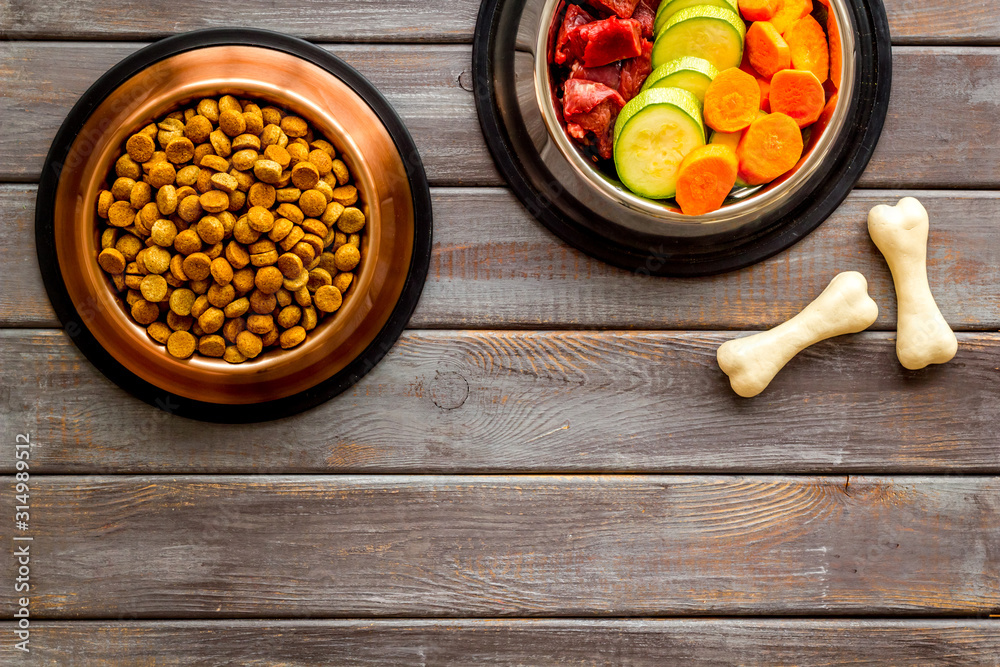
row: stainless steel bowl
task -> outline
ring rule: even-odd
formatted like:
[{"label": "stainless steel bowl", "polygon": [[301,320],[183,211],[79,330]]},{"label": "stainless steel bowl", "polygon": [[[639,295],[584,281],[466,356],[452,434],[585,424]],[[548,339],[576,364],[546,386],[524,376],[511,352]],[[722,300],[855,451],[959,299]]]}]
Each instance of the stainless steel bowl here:
[{"label": "stainless steel bowl", "polygon": [[880,0],[831,0],[830,8],[838,21],[844,58],[838,105],[825,133],[813,143],[795,169],[767,186],[748,190],[716,212],[701,216],[686,216],[669,204],[639,197],[594,166],[567,136],[555,113],[547,54],[553,22],[566,0],[486,0],[481,11],[475,43],[476,86],[481,123],[499,167],[530,211],[567,241],[611,263],[652,274],[697,275],[728,270],[751,264],[786,247],[816,226],[842,201],[869,160],[885,117],[890,81],[888,26]]}]

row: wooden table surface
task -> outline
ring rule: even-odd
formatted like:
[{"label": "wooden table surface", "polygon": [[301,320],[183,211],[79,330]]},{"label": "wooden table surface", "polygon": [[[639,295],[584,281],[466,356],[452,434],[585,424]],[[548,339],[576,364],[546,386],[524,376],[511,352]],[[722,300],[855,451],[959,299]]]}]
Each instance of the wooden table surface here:
[{"label": "wooden table surface", "polygon": [[[788,251],[744,271],[699,280],[646,279],[592,260],[556,239],[524,211],[498,176],[481,136],[471,90],[471,39],[478,7],[476,0],[113,1],[0,0],[0,402],[2,529],[0,663],[7,664],[371,664],[1000,665],[1000,560],[1000,12],[993,0],[886,0],[894,42],[892,98],[885,132],[858,190],[816,231]],[[430,275],[409,330],[378,367],[346,394],[296,418],[250,426],[210,425],[174,418],[131,397],[96,372],[61,331],[45,296],[32,243],[35,185],[50,141],[72,104],[107,68],[153,39],[191,29],[235,24],[281,30],[319,42],[368,76],[398,109],[418,142],[432,185],[436,233]],[[907,373],[894,358],[895,300],[888,270],[865,232],[867,209],[905,195],[919,196],[932,215],[928,274],[943,312],[960,336],[959,356],[946,366]],[[735,398],[713,357],[720,342],[782,322],[815,297],[837,271],[863,271],[882,312],[872,331],[818,345],[795,359],[757,400]],[[14,649],[14,438],[31,435],[31,654]]]}]

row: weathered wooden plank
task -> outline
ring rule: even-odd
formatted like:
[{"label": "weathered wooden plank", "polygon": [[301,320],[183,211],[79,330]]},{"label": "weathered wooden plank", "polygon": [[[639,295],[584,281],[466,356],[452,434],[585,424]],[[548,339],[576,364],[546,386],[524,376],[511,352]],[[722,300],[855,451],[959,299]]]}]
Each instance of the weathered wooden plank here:
[{"label": "weathered wooden plank", "polygon": [[269,0],[244,0],[240,2],[199,3],[194,0],[180,0],[168,6],[153,0],[140,0],[125,7],[106,0],[78,0],[68,4],[45,0],[0,0],[0,36],[8,39],[41,38],[104,40],[109,39],[149,39],[191,30],[219,27],[248,27],[283,31],[306,39],[356,42],[438,42],[471,41],[479,4],[476,0],[398,0],[389,5],[379,0],[301,0],[293,4],[282,3],[279,7]]},{"label": "weathered wooden plank", "polygon": [[[413,136],[432,182],[452,184],[501,183],[483,141],[477,119],[471,85],[471,55],[469,46],[390,46],[338,45],[326,47],[367,76],[386,96],[404,120]],[[70,109],[89,86],[111,66],[144,45],[130,43],[0,42],[0,88],[6,92],[0,99],[0,117],[4,117],[4,132],[0,133],[0,180],[37,180],[52,139]]]},{"label": "weathered wooden plank", "polygon": [[[31,484],[32,611],[35,618],[179,618],[417,616],[541,616],[975,614],[1000,611],[1000,478],[831,478],[536,475],[532,476],[190,477],[33,477]],[[13,507],[13,478],[7,476],[0,487],[4,506]],[[1,571],[13,582],[15,559],[7,557]],[[0,596],[9,610],[17,593],[7,586]]]},{"label": "weathered wooden plank", "polygon": [[[996,622],[984,620],[795,620],[791,619],[549,620],[398,620],[140,621],[90,622],[42,621],[31,624],[31,664],[61,666],[85,663],[98,666],[132,664],[213,665],[279,664],[288,667],[322,664],[353,665],[491,665],[500,666],[584,664],[660,667],[668,663],[700,667],[797,665],[801,667],[828,667],[833,664],[914,666],[994,667],[1000,663],[1000,637]],[[12,662],[23,657],[9,640],[0,646],[0,658]],[[3,622],[0,630],[12,637],[14,623]]]},{"label": "weathered wooden plank", "polygon": [[[276,29],[310,39],[340,41],[471,41],[479,4],[474,0],[438,0],[432,3],[409,0],[393,3],[391,11],[379,0],[357,2],[307,0],[291,5],[283,5],[277,15],[273,4],[260,0],[248,0],[236,6],[226,3],[203,4],[188,0],[179,0],[166,6],[151,0],[130,3],[127,10],[107,0],[79,0],[67,6],[54,0],[1,0],[0,5],[0,37],[16,39],[32,38],[89,39],[148,39],[190,30],[224,25]],[[1000,20],[989,4],[980,0],[884,0],[894,44],[935,42],[992,43],[1000,40]]]},{"label": "weathered wooden plank", "polygon": [[[868,277],[870,290],[882,309],[876,329],[895,329],[895,297],[891,279],[883,259],[868,237],[865,222],[869,208],[912,193],[924,202],[932,216],[929,262],[930,280],[944,314],[953,327],[964,330],[1000,329],[1000,245],[996,242],[1000,212],[1000,192],[856,191],[820,228],[791,249],[749,269],[711,278],[683,280],[648,278],[608,266],[568,247],[535,222],[506,189],[434,189],[435,241],[428,280],[411,326],[441,328],[545,328],[766,329],[795,314],[822,290],[836,273],[850,269],[862,271]],[[8,287],[0,292],[0,326],[58,326],[43,289],[33,247],[34,186],[0,185],[0,214],[11,237],[20,242],[0,245],[0,282]]]},{"label": "weathered wooden plank", "polygon": [[[0,433],[31,433],[33,470],[46,473],[477,472],[607,471],[778,472],[999,472],[1000,464],[996,419],[1000,408],[997,374],[1000,334],[962,335],[958,358],[946,366],[908,373],[897,363],[890,334],[867,334],[825,343],[795,358],[761,397],[751,400],[736,398],[715,361],[715,350],[730,334],[628,333],[408,332],[377,368],[347,393],[296,418],[249,426],[202,424],[174,417],[130,397],[97,373],[60,331],[0,331]],[[14,471],[14,447],[0,448],[0,470]]]},{"label": "weathered wooden plank", "polygon": [[[873,161],[860,182],[866,187],[955,187],[1000,188],[1000,139],[992,129],[1000,112],[1000,48],[902,47],[894,51],[893,93],[886,127]],[[329,47],[371,79],[395,105],[413,133],[433,184],[496,185],[502,184],[483,141],[475,111],[470,72],[471,58],[469,46],[390,46],[380,47],[341,45]],[[4,118],[5,131],[0,134],[0,180],[37,180],[48,147],[67,112],[87,87],[111,65],[138,48],[141,44],[0,42],[0,88],[10,93],[0,99],[0,117]]]}]

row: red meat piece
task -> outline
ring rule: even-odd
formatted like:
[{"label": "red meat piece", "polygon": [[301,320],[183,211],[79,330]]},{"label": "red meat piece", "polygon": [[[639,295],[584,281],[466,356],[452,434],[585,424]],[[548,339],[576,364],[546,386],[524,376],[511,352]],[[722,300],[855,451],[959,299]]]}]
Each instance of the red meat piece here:
[{"label": "red meat piece", "polygon": [[633,98],[639,91],[651,72],[651,56],[653,43],[644,39],[641,55],[623,62],[620,78],[620,83],[617,89],[622,98],[627,102]]},{"label": "red meat piece", "polygon": [[[578,5],[570,5],[567,9],[563,22],[559,30],[553,55],[553,61],[558,64],[563,64],[574,55],[570,35],[576,29],[595,20],[595,19]],[[582,54],[574,54],[578,57]]]},{"label": "red meat piece", "polygon": [[646,39],[654,39],[653,31],[655,19],[656,8],[660,3],[656,0],[640,0],[631,18],[638,21],[641,25],[642,29],[642,37]]},{"label": "red meat piece", "polygon": [[623,19],[632,17],[639,0],[589,0],[591,5],[601,8],[613,13]]},{"label": "red meat piece", "polygon": [[625,102],[616,91],[601,83],[579,79],[569,79],[564,83],[563,111],[567,126],[567,132],[577,140],[584,141],[589,131],[595,135],[595,143],[600,155],[606,159],[610,159],[612,152],[612,139],[614,123]]},{"label": "red meat piece", "polygon": [[641,55],[642,49],[641,24],[633,19],[620,19],[611,16],[610,18],[585,24],[573,30],[568,36],[574,53],[580,55],[583,65],[587,67],[598,67],[617,61]]},{"label": "red meat piece", "polygon": [[615,91],[620,87],[622,63],[618,62],[595,68],[587,68],[578,62],[574,62],[571,67],[570,78],[587,80],[601,83]]}]

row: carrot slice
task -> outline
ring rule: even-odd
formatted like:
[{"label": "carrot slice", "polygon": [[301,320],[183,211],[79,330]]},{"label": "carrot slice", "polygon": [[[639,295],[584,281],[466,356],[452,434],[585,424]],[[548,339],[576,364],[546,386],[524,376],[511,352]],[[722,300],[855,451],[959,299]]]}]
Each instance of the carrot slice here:
[{"label": "carrot slice", "polygon": [[812,71],[821,82],[827,81],[829,74],[829,52],[826,34],[821,25],[809,14],[791,26],[784,36],[790,50],[792,67],[799,70]]},{"label": "carrot slice", "polygon": [[772,24],[765,21],[759,21],[752,24],[746,34],[745,43],[751,65],[763,78],[771,79],[775,73],[791,66],[791,58],[789,46]]},{"label": "carrot slice", "polygon": [[772,111],[787,115],[796,121],[799,127],[803,128],[813,123],[818,119],[826,104],[826,96],[822,84],[812,72],[797,70],[783,70],[775,75],[772,79],[769,99]]},{"label": "carrot slice", "polygon": [[743,134],[736,151],[739,162],[738,176],[749,185],[759,185],[771,182],[794,167],[802,155],[803,147],[802,134],[796,122],[787,115],[780,113],[773,113],[755,121]]},{"label": "carrot slice", "polygon": [[738,5],[743,18],[748,21],[767,21],[771,19],[778,7],[780,0],[739,0]]},{"label": "carrot slice", "polygon": [[843,58],[840,37],[839,27],[834,12],[830,11],[828,15],[827,24],[827,31],[829,39],[829,56],[830,68],[829,77],[833,84],[839,89],[841,82],[841,75]]},{"label": "carrot slice", "polygon": [[768,100],[770,87],[770,83],[768,79],[763,78],[752,65],[749,61],[749,53],[748,49],[744,49],[743,57],[739,69],[753,76],[757,81],[761,95],[760,109],[769,113],[770,109]]},{"label": "carrot slice", "polygon": [[813,11],[812,0],[781,0],[779,7],[770,21],[778,31],[779,33],[784,34],[793,24]]},{"label": "carrot slice", "polygon": [[714,130],[724,132],[733,132],[746,128],[753,122],[760,107],[760,89],[754,77],[737,68],[730,68],[718,74],[706,90],[704,100],[704,122]]},{"label": "carrot slice", "polygon": [[695,149],[685,157],[680,166],[677,184],[676,200],[685,215],[702,215],[720,209],[735,184],[738,168],[738,163],[735,153],[728,146],[717,144],[708,144]]}]

